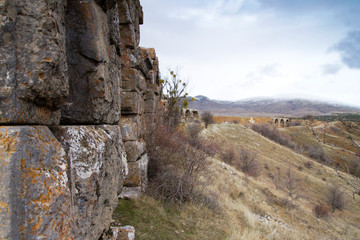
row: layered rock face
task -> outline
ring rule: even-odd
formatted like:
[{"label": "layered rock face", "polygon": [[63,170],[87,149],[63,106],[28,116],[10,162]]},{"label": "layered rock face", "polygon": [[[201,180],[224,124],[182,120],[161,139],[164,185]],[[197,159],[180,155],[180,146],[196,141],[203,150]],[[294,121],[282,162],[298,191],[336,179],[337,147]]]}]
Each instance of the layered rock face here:
[{"label": "layered rock face", "polygon": [[121,105],[121,128],[125,149],[128,156],[128,161],[129,173],[124,183],[124,189],[121,195],[122,198],[136,198],[145,189],[147,182],[147,168],[149,159],[146,153],[146,147],[143,138],[146,131],[150,131],[154,128],[155,118],[150,118],[157,113],[157,104],[160,100],[160,81],[158,67],[159,64],[154,49],[139,48],[140,37],[139,26],[143,21],[143,14],[139,1],[120,0],[119,3],[119,19],[121,40],[121,62],[123,99]]},{"label": "layered rock face", "polygon": [[148,159],[143,138],[145,132],[154,128],[160,93],[158,62],[154,49],[139,48],[140,26],[144,20],[139,0],[25,0],[1,0],[0,5],[0,183],[0,239],[98,239],[109,228],[112,213],[116,206],[119,195],[128,198],[136,197],[146,188]]}]

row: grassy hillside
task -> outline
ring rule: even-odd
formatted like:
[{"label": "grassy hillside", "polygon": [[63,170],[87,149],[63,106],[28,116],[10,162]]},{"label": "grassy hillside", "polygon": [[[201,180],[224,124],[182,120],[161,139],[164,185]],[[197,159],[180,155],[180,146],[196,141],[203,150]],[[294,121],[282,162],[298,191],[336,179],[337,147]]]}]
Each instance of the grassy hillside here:
[{"label": "grassy hillside", "polygon": [[[250,177],[228,165],[223,163],[219,157],[208,158],[206,171],[203,173],[202,180],[205,184],[204,192],[214,207],[210,208],[189,203],[180,206],[155,199],[149,196],[145,196],[137,201],[132,202],[121,200],[115,214],[114,218],[123,225],[130,224],[136,227],[136,239],[261,239],[360,239],[360,210],[359,195],[353,200],[350,189],[335,174],[334,170],[267,139],[243,125],[235,124],[214,124],[202,132],[204,137],[217,140],[223,148],[233,145],[235,149],[243,147],[257,153],[257,159],[262,167],[261,175],[255,178]],[[334,183],[339,184],[344,192],[347,206],[341,211],[330,212],[330,216],[323,218],[317,218],[313,213],[313,207],[317,204],[326,202],[327,188]],[[295,178],[299,179],[298,192],[296,199],[289,199],[286,188],[281,184],[277,184],[277,178],[282,182],[286,179],[286,172],[290,169]],[[304,162],[312,161],[314,166],[310,169],[304,167]]]},{"label": "grassy hillside", "polygon": [[[359,152],[359,149],[349,139],[350,137],[356,141],[360,142],[360,123],[349,123],[354,127],[353,130],[348,131],[348,129],[341,122],[337,121],[328,123],[324,122],[316,121],[314,124],[314,129],[317,134],[322,133],[318,137],[331,145],[328,145],[321,143],[315,138],[310,128],[303,125],[302,126],[298,126],[283,128],[278,129],[284,133],[288,134],[296,142],[300,144],[305,145],[318,146],[322,148],[332,161],[333,166],[340,164],[342,170],[347,172],[348,168],[352,174],[358,174],[360,177],[360,164],[356,156],[345,151],[342,151],[338,148],[334,146],[338,146],[352,152]],[[357,173],[357,168],[359,168]]]}]

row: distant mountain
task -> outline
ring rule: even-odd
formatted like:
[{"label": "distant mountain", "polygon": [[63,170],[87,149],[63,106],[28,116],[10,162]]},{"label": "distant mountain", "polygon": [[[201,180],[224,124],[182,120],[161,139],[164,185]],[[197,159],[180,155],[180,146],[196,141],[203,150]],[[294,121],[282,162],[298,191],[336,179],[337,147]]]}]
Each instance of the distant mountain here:
[{"label": "distant mountain", "polygon": [[360,108],[346,105],[326,102],[322,101],[305,99],[288,99],[266,98],[264,97],[247,99],[236,101],[227,101],[210,99],[205,96],[196,96],[194,102],[190,101],[189,108],[194,108],[200,111],[211,111],[214,115],[223,116],[279,116],[300,117],[308,114],[315,115],[323,115],[335,113],[360,113]]}]

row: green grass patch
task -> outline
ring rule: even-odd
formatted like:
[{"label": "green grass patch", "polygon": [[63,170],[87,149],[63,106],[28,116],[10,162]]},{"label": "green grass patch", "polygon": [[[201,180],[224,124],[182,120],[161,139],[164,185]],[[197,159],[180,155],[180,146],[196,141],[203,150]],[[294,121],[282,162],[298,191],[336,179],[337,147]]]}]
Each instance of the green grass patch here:
[{"label": "green grass patch", "polygon": [[145,196],[135,201],[119,200],[118,206],[113,215],[113,218],[117,224],[134,226],[136,231],[136,239],[157,240],[162,239],[166,240],[175,239],[226,239],[225,233],[222,228],[224,224],[220,224],[223,220],[221,215],[214,213],[207,208],[198,206],[188,203],[181,205],[158,200],[149,196]]},{"label": "green grass patch", "polygon": [[324,121],[328,122],[337,121],[340,119],[343,119],[344,121],[359,122],[360,122],[360,114],[336,114],[332,115],[326,115],[316,116],[315,118],[320,121]]}]

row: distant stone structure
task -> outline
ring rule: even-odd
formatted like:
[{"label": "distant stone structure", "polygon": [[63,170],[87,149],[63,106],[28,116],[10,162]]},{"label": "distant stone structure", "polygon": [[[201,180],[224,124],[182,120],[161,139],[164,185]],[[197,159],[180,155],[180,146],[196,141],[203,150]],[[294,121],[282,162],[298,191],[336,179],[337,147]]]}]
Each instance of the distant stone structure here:
[{"label": "distant stone structure", "polygon": [[272,124],[273,123],[279,127],[287,127],[288,125],[291,121],[291,119],[289,118],[273,118],[272,120]]},{"label": "distant stone structure", "polygon": [[185,109],[184,107],[181,111],[181,117],[182,121],[191,121],[200,119],[200,117],[199,113],[197,109]]},{"label": "distant stone structure", "polygon": [[154,128],[160,99],[159,64],[154,49],[140,48],[140,26],[143,22],[142,8],[138,0],[51,0],[26,0],[22,1],[2,0],[0,6],[0,188],[0,239],[98,239],[109,228],[112,214],[118,203],[118,197],[131,198],[140,194],[146,187],[148,158],[143,137],[145,132]]}]

